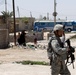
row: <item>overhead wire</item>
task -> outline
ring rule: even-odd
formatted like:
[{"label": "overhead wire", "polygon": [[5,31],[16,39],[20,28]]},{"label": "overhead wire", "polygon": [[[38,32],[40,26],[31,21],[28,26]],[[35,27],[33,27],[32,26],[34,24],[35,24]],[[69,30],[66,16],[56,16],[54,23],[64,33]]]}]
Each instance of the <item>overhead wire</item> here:
[{"label": "overhead wire", "polygon": [[27,9],[21,8],[23,10],[27,11],[31,12],[29,11],[36,13],[47,14],[47,13],[38,12],[36,11],[32,11]]},{"label": "overhead wire", "polygon": [[[22,10],[26,11],[30,13],[31,12],[32,13],[36,13],[40,15],[45,15],[46,16],[48,12],[50,17],[51,15],[52,17],[52,13],[51,13],[47,11],[46,13],[35,11],[34,11],[27,9],[19,7],[20,10]],[[74,15],[68,14],[58,14],[58,16],[65,16],[63,17],[67,16],[71,17],[72,16],[76,16],[76,15],[72,14]],[[5,4],[4,0],[0,0],[0,6]],[[12,5],[7,2],[7,6],[9,6],[9,8],[12,8]],[[15,5],[15,7],[16,7],[16,6]],[[16,10],[17,12],[17,9]],[[22,15],[22,12],[21,13]]]}]

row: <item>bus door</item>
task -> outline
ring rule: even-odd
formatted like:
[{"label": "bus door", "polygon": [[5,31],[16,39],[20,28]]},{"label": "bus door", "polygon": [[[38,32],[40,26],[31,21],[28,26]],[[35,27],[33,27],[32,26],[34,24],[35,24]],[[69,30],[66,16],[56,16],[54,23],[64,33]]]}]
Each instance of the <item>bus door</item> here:
[{"label": "bus door", "polygon": [[39,22],[35,22],[34,25],[34,31],[39,31],[39,27],[40,23]]}]

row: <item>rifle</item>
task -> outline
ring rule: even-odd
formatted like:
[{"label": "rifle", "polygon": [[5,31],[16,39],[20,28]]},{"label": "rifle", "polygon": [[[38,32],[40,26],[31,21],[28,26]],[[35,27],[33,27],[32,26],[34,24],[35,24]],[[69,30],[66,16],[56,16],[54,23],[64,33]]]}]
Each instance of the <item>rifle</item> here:
[{"label": "rifle", "polygon": [[70,59],[71,57],[71,62],[70,63],[72,63],[73,67],[74,70],[74,65],[75,57],[73,53],[75,52],[75,48],[72,47],[70,43],[70,40],[69,39],[66,41],[68,46],[70,50],[68,52],[67,56],[67,60],[66,64],[69,63],[69,57]]}]

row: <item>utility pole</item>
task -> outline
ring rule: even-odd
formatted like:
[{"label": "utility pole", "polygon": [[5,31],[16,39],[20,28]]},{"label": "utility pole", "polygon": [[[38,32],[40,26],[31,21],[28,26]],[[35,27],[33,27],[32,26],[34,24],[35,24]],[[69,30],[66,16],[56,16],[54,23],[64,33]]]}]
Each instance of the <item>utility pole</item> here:
[{"label": "utility pole", "polygon": [[18,16],[20,19],[20,14],[19,7],[17,5]]},{"label": "utility pole", "polygon": [[56,9],[56,3],[57,5],[56,0],[54,0],[54,10],[53,14],[54,18],[54,25],[56,25],[56,18],[57,14]]},{"label": "utility pole", "polygon": [[47,13],[47,20],[49,20],[49,13]]},{"label": "utility pole", "polygon": [[66,16],[66,20],[67,22],[67,18]]},{"label": "utility pole", "polygon": [[9,28],[8,21],[7,10],[7,0],[5,0],[5,9],[6,15],[5,16],[6,28],[8,31],[8,45],[9,43]]},{"label": "utility pole", "polygon": [[8,22],[7,11],[7,0],[5,0],[5,10],[6,14],[5,17],[6,27],[8,30]]},{"label": "utility pole", "polygon": [[32,12],[30,12],[30,16],[32,19]]},{"label": "utility pole", "polygon": [[5,0],[5,12],[7,12],[7,0]]},{"label": "utility pole", "polygon": [[15,4],[14,0],[12,0],[13,4],[13,15],[14,27],[14,43],[16,47],[16,30],[15,19]]}]

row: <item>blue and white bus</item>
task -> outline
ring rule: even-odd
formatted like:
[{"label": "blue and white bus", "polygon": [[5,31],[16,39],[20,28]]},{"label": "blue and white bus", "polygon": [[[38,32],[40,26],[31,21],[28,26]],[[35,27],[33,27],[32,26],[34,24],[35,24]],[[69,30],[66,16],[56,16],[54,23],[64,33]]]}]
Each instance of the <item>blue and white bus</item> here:
[{"label": "blue and white bus", "polygon": [[[39,31],[39,32],[43,30],[48,31],[54,30],[53,29],[54,25],[54,21],[48,21],[44,20],[46,21],[42,20],[44,21],[36,21],[34,22],[34,26],[33,30],[35,31]],[[72,31],[76,31],[76,22],[72,21],[56,21],[56,24],[61,24],[65,26],[65,31],[71,32]]]}]

